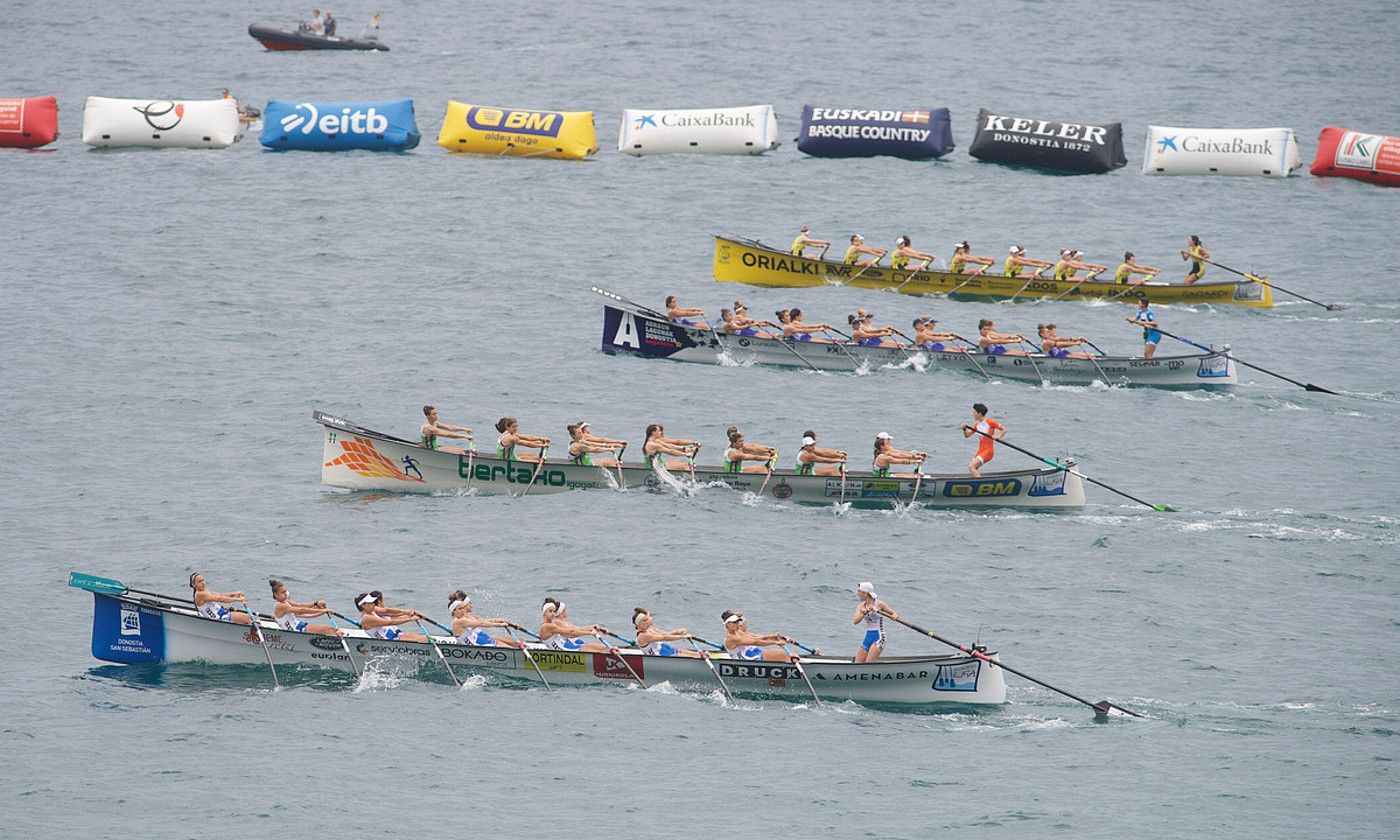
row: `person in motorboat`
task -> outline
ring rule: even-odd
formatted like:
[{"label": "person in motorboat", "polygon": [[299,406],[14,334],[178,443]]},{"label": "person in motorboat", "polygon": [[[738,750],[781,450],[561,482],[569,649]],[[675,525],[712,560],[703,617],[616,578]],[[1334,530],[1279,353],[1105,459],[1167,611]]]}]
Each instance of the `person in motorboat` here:
[{"label": "person in motorboat", "polygon": [[458,448],[439,446],[438,438],[471,439],[473,430],[469,427],[459,426],[444,423],[439,420],[437,409],[431,405],[423,405],[423,412],[425,421],[420,428],[420,443],[423,448],[442,451],[455,454],[466,454],[465,450]]},{"label": "person in motorboat", "polygon": [[[247,600],[245,594],[241,591],[222,593],[208,589],[204,576],[196,571],[189,576],[189,584],[193,592],[192,599],[196,611],[202,616],[212,620],[247,625],[251,625],[252,621],[247,611]],[[245,610],[241,612],[229,609],[227,605],[244,604]]]},{"label": "person in motorboat", "polygon": [[1052,323],[1038,325],[1038,335],[1043,352],[1049,357],[1058,358],[1070,358],[1083,359],[1094,358],[1094,354],[1084,351],[1070,351],[1072,347],[1088,345],[1088,340],[1085,336],[1067,337],[1060,337],[1057,332],[1057,325]]},{"label": "person in motorboat", "polygon": [[670,631],[663,630],[657,627],[649,610],[643,607],[635,607],[632,618],[636,634],[636,644],[643,654],[656,656],[687,657],[699,658],[703,655],[694,650],[684,649],[672,643],[694,638],[686,629],[682,628]]},{"label": "person in motorboat", "polygon": [[792,308],[786,311],[787,320],[783,322],[783,333],[785,338],[801,341],[808,341],[826,343],[833,343],[834,339],[821,337],[814,337],[812,333],[828,331],[832,329],[831,324],[823,323],[808,325],[802,321],[802,311],[798,308]]},{"label": "person in motorboat", "polygon": [[[795,469],[798,475],[839,475],[843,473],[847,458],[847,452],[817,447],[816,434],[813,430],[804,431]],[[834,466],[817,466],[823,464]]]},{"label": "person in motorboat", "polygon": [[780,633],[756,634],[749,631],[745,616],[738,611],[726,610],[721,615],[726,635],[723,645],[731,658],[740,660],[790,662],[792,657],[783,647],[794,642],[791,638]]},{"label": "person in motorboat", "polygon": [[593,442],[586,433],[586,424],[573,423],[565,427],[571,439],[568,450],[572,463],[584,466],[595,466],[611,468],[618,466],[618,461],[616,457],[600,457],[595,459],[592,455],[606,453],[612,456],[617,452],[618,446],[614,443]]},{"label": "person in motorboat", "polygon": [[916,478],[918,473],[891,473],[891,467],[896,464],[916,464],[916,471],[922,471],[922,466],[928,456],[925,452],[900,450],[892,447],[892,437],[889,433],[882,431],[877,434],[873,448],[872,474],[877,477]]},{"label": "person in motorboat", "polygon": [[323,21],[324,35],[328,37],[335,36],[338,23],[329,9],[324,14]]},{"label": "person in motorboat", "polygon": [[697,327],[709,325],[698,323],[692,318],[705,318],[704,309],[694,308],[684,308],[679,306],[675,295],[665,298],[665,305],[668,319],[673,323],[682,326]]},{"label": "person in motorboat", "polygon": [[1202,278],[1206,270],[1206,264],[1203,260],[1209,260],[1212,256],[1204,247],[1198,235],[1191,235],[1188,239],[1188,249],[1180,252],[1183,260],[1190,260],[1191,264],[1189,273],[1184,280],[1185,285],[1194,284]]},{"label": "person in motorboat", "polygon": [[[1115,282],[1122,284],[1140,285],[1150,280],[1160,272],[1159,268],[1136,263],[1134,252],[1126,251],[1122,262],[1115,271]],[[1132,278],[1135,273],[1144,275],[1143,279],[1135,281]]]},{"label": "person in motorboat", "polygon": [[[507,461],[526,461],[535,462],[543,459],[543,452],[550,444],[550,438],[520,434],[517,420],[512,417],[501,417],[494,426],[501,434],[498,440],[497,457]],[[536,449],[539,454],[535,455],[520,454],[515,451],[517,447]]]},{"label": "person in motorboat", "polygon": [[372,14],[368,23],[359,36],[361,40],[368,40],[377,41],[379,37],[382,19],[380,13],[376,11]]},{"label": "person in motorboat", "polygon": [[577,626],[567,621],[567,606],[553,597],[544,599],[539,634],[541,644],[548,649],[564,651],[608,652],[609,647],[599,642],[586,642],[582,637],[606,635],[608,629],[600,625]]},{"label": "person in motorboat", "polygon": [[1054,264],[1047,261],[1030,258],[1026,256],[1026,249],[1021,245],[1011,245],[1009,251],[1009,255],[1004,264],[1003,273],[1008,277],[1018,277],[1025,268],[1042,269]]},{"label": "person in motorboat", "polygon": [[420,621],[422,617],[418,612],[394,609],[394,614],[386,614],[381,612],[374,593],[362,593],[356,597],[355,602],[360,612],[360,628],[367,633],[369,637],[384,640],[414,642],[427,642],[427,637],[421,633],[404,630],[399,626]]},{"label": "person in motorboat", "polygon": [[915,333],[913,341],[918,349],[930,352],[967,352],[965,348],[958,346],[950,346],[948,342],[963,340],[957,334],[949,332],[941,332],[934,329],[937,320],[929,316],[922,316],[913,320],[913,326]]},{"label": "person in motorboat", "polygon": [[321,36],[325,34],[324,22],[320,9],[313,9],[311,21],[300,23],[299,30],[315,36]]},{"label": "person in motorboat", "polygon": [[853,616],[852,624],[857,625],[863,624],[866,632],[853,658],[854,663],[875,663],[883,653],[886,646],[886,638],[884,624],[884,617],[897,618],[897,614],[883,601],[877,597],[872,582],[860,582],[856,591],[858,603]]},{"label": "person in motorboat", "polygon": [[896,331],[893,326],[877,327],[872,326],[873,314],[866,312],[848,316],[848,323],[850,327],[852,339],[861,346],[876,347],[901,347],[901,343],[893,338]]},{"label": "person in motorboat", "polygon": [[914,250],[909,235],[901,235],[896,240],[894,253],[891,257],[891,267],[897,270],[908,270],[908,264],[913,260],[921,260],[921,265],[916,269],[911,269],[915,272],[925,270],[934,260],[934,254]]},{"label": "person in motorboat", "polygon": [[[887,254],[887,250],[864,245],[864,238],[858,234],[853,234],[850,239],[850,243],[843,260],[844,264],[865,268],[872,266]],[[875,256],[875,260],[860,260],[861,255]]]},{"label": "person in motorboat", "polygon": [[324,600],[309,602],[296,602],[291,600],[285,583],[278,579],[270,579],[269,584],[275,603],[273,616],[277,624],[284,630],[322,635],[338,635],[337,629],[331,625],[310,623],[305,619],[331,615],[332,611]]},{"label": "person in motorboat", "polygon": [[1160,325],[1155,320],[1155,316],[1150,307],[1149,299],[1141,296],[1138,300],[1138,310],[1135,316],[1130,316],[1125,318],[1129,323],[1142,326],[1144,343],[1143,358],[1152,359],[1163,334],[1156,329]]},{"label": "person in motorboat", "polygon": [[[698,441],[683,439],[674,439],[666,437],[664,427],[660,424],[651,424],[646,427],[643,451],[645,467],[654,469],[658,464],[669,470],[685,470],[691,465],[701,446]],[[665,460],[666,455],[676,456],[686,460]]]},{"label": "person in motorboat", "polygon": [[973,421],[972,425],[964,424],[962,428],[965,439],[977,434],[978,440],[978,450],[969,464],[969,474],[974,477],[980,477],[980,468],[993,459],[995,450],[994,441],[1003,438],[1007,430],[1004,425],[988,416],[989,412],[988,407],[982,403],[975,403],[972,408],[973,414]]},{"label": "person in motorboat", "polygon": [[979,348],[982,353],[990,355],[1028,355],[1028,351],[1021,349],[1009,349],[1006,344],[1023,344],[1027,341],[1025,335],[997,332],[994,321],[982,318],[979,322]]},{"label": "person in motorboat", "polygon": [[[748,444],[742,434],[736,426],[730,426],[727,431],[729,445],[725,453],[725,469],[727,473],[762,473],[771,472],[775,464],[778,453],[777,449],[766,445]],[[753,461],[755,466],[745,467],[743,462]]]},{"label": "person in motorboat", "polygon": [[813,238],[809,234],[809,226],[803,225],[800,230],[798,235],[794,240],[791,249],[792,256],[802,257],[806,248],[811,247],[822,247],[822,253],[816,258],[821,259],[832,242]]},{"label": "person in motorboat", "polygon": [[459,589],[448,596],[448,603],[449,614],[452,618],[451,631],[460,644],[482,647],[500,646],[519,647],[518,643],[510,638],[495,637],[486,632],[487,628],[509,628],[515,626],[509,620],[502,618],[490,618],[475,615],[472,611],[472,601],[465,591]]},{"label": "person in motorboat", "polygon": [[[970,244],[965,240],[955,244],[953,255],[949,262],[949,269],[951,273],[980,275],[996,263],[992,258],[972,255],[970,251]],[[970,271],[966,270],[968,264],[980,265],[981,267]]]}]

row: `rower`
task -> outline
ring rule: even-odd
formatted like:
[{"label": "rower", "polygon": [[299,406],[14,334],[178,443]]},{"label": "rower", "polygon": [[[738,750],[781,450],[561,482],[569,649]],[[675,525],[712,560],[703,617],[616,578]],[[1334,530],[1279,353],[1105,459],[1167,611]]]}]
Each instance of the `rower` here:
[{"label": "rower", "polygon": [[779,633],[761,634],[749,633],[746,619],[742,613],[726,609],[722,614],[726,635],[724,646],[731,658],[741,660],[786,662],[791,661],[791,657],[782,647],[793,642],[791,638]]},{"label": "rower", "polygon": [[694,650],[684,650],[671,643],[694,638],[686,629],[682,628],[670,631],[661,630],[655,626],[653,617],[645,607],[635,607],[632,619],[637,636],[636,644],[643,654],[655,656],[684,657],[700,658],[702,654]]},{"label": "rower", "polygon": [[[729,445],[725,453],[725,471],[732,474],[743,473],[772,473],[779,451],[773,447],[757,444],[748,444],[742,434],[736,426],[730,426],[727,431]],[[755,466],[747,467],[742,465],[747,461],[755,462]]]},{"label": "rower", "polygon": [[1088,346],[1088,340],[1085,336],[1069,337],[1060,337],[1057,333],[1057,325],[1052,323],[1047,324],[1038,324],[1038,334],[1043,352],[1049,357],[1058,358],[1071,358],[1084,359],[1095,358],[1092,353],[1081,351],[1072,352],[1069,348],[1077,346]]},{"label": "rower", "polygon": [[[847,456],[845,451],[822,448],[816,445],[816,433],[810,429],[803,433],[801,447],[797,456],[796,471],[797,475],[838,475],[843,474]],[[832,464],[841,466],[816,466],[819,464]]]},{"label": "rower", "polygon": [[[1082,262],[1084,251],[1072,250],[1061,251],[1062,259],[1056,264],[1055,279],[1059,281],[1066,281],[1081,282],[1090,278],[1094,275],[1106,270],[1106,266]],[[1081,278],[1076,276],[1078,271],[1084,271],[1089,272],[1090,276]]]},{"label": "rower", "polygon": [[1206,265],[1204,261],[1210,259],[1211,255],[1204,247],[1198,235],[1191,235],[1188,239],[1188,249],[1180,252],[1183,260],[1191,260],[1190,270],[1184,281],[1187,286],[1195,283],[1202,278],[1206,270]]},{"label": "rower", "polygon": [[465,591],[459,589],[448,596],[449,603],[448,607],[452,620],[451,630],[459,644],[482,647],[491,647],[496,646],[519,647],[520,643],[510,638],[495,637],[486,632],[486,628],[511,628],[513,623],[503,618],[491,618],[474,615],[472,611],[472,601]]},{"label": "rower", "polygon": [[1021,245],[1011,245],[1009,251],[1009,255],[1004,264],[1004,274],[1008,277],[1019,277],[1023,269],[1028,268],[1042,269],[1051,266],[1050,262],[1027,257],[1025,248]]},{"label": "rower", "polygon": [[858,604],[851,623],[858,625],[864,623],[866,632],[852,660],[856,663],[872,663],[877,661],[886,648],[886,638],[884,628],[884,617],[898,618],[897,614],[884,602],[878,599],[871,582],[860,582],[857,588],[857,596]]},{"label": "rower", "polygon": [[1145,296],[1138,299],[1138,310],[1135,316],[1126,317],[1125,320],[1132,324],[1143,326],[1143,337],[1144,343],[1143,358],[1152,358],[1163,334],[1156,329],[1159,325],[1155,320],[1155,316],[1150,307],[1149,301]]},{"label": "rower", "polygon": [[994,439],[1003,438],[1006,430],[1004,425],[989,417],[987,405],[981,403],[975,403],[972,408],[974,421],[972,425],[963,424],[962,428],[965,438],[972,437],[977,431],[993,437],[978,436],[978,450],[969,464],[969,474],[974,477],[980,477],[980,468],[994,458]]},{"label": "rower", "polygon": [[600,625],[577,626],[567,621],[567,606],[553,597],[548,597],[543,603],[539,637],[545,647],[552,650],[606,653],[610,648],[599,642],[585,642],[582,637],[603,635],[608,631]]},{"label": "rower", "polygon": [[802,311],[796,307],[786,311],[786,319],[783,323],[783,334],[786,339],[808,342],[816,342],[833,343],[833,339],[813,337],[812,333],[828,331],[832,328],[830,324],[823,323],[810,325],[806,324],[802,321]]},{"label": "rower", "polygon": [[422,447],[426,449],[435,450],[461,455],[466,453],[463,449],[439,446],[438,438],[471,439],[472,428],[439,422],[437,409],[431,405],[423,405],[423,412],[426,419],[420,429],[420,439]]},{"label": "rower", "polygon": [[605,442],[597,442],[586,432],[587,423],[572,423],[565,427],[571,439],[568,450],[572,463],[583,466],[616,467],[619,463],[616,457],[599,458],[593,459],[592,455],[606,453],[612,454],[617,451],[619,443],[626,443],[603,438],[596,440]]},{"label": "rower", "polygon": [[212,620],[247,625],[251,625],[252,621],[247,612],[239,612],[229,609],[224,605],[241,603],[247,608],[247,599],[242,591],[220,593],[208,589],[203,575],[197,572],[190,575],[189,584],[193,592],[192,599],[195,609],[201,616]]},{"label": "rower", "polygon": [[916,272],[924,270],[930,265],[934,258],[934,254],[914,250],[910,239],[908,235],[902,235],[896,239],[894,254],[891,258],[891,267],[898,270],[906,270],[910,260],[921,260],[921,265],[916,269],[911,270]]},{"label": "rower", "polygon": [[667,316],[672,323],[683,326],[696,327],[704,326],[691,318],[702,318],[706,315],[703,310],[698,308],[687,308],[679,307],[676,296],[672,295],[667,297],[665,301]]},{"label": "rower", "polygon": [[[691,465],[701,446],[697,441],[682,439],[672,439],[665,436],[662,424],[650,424],[646,428],[643,450],[645,467],[652,469],[661,466],[669,470],[685,470]],[[687,460],[675,461],[665,461],[664,455],[678,456]]]},{"label": "rower", "polygon": [[878,327],[872,326],[873,314],[860,310],[857,314],[848,316],[848,324],[850,325],[852,338],[858,345],[872,347],[901,347],[900,343],[892,338],[896,331],[892,326]]},{"label": "rower", "polygon": [[805,249],[809,247],[822,247],[822,254],[817,257],[822,258],[832,242],[812,238],[809,234],[809,226],[803,225],[793,243],[791,249],[792,256],[803,257]]},{"label": "rower", "polygon": [[[1126,251],[1122,262],[1115,272],[1115,282],[1122,284],[1128,284],[1139,285],[1149,280],[1160,272],[1159,268],[1140,264],[1136,262],[1134,252]],[[1140,274],[1145,275],[1143,279],[1135,282],[1131,279],[1134,274]]]},{"label": "rower", "polygon": [[[927,457],[927,453],[916,451],[906,451],[893,448],[891,435],[881,430],[874,441],[872,475],[883,478],[917,478],[917,472],[922,472],[922,465]],[[895,464],[916,464],[916,473],[892,473],[890,467]]]},{"label": "rower", "polygon": [[1024,344],[1026,337],[1020,334],[1000,333],[996,331],[994,321],[982,318],[979,322],[979,348],[982,353],[990,355],[1028,355],[1027,350],[1008,349],[1005,344],[1012,343],[1019,343]]},{"label": "rower", "polygon": [[[852,265],[862,268],[871,267],[887,254],[888,250],[865,246],[863,237],[858,234],[853,234],[850,239],[850,245],[845,254],[843,262],[847,265]],[[862,261],[858,258],[862,255],[871,255],[877,259]]]},{"label": "rower", "polygon": [[[992,258],[972,255],[970,251],[970,244],[965,240],[955,244],[953,255],[949,263],[949,271],[955,274],[968,273],[974,275],[980,275],[996,263]],[[967,264],[976,264],[982,267],[969,272],[966,271]]]},{"label": "rower", "polygon": [[380,614],[374,593],[362,593],[354,600],[360,612],[360,627],[372,638],[394,641],[413,642],[427,642],[427,637],[420,633],[402,630],[399,625],[415,622],[423,617],[414,611],[396,610],[396,614],[390,615]]},{"label": "rower", "polygon": [[[494,426],[501,434],[498,440],[497,458],[507,461],[539,461],[543,459],[543,450],[549,446],[550,438],[519,434],[517,420],[512,417],[501,417]],[[539,455],[521,455],[515,451],[517,447],[531,448],[539,451]]]},{"label": "rower", "polygon": [[747,316],[747,309],[740,301],[735,301],[732,310],[725,308],[721,309],[721,315],[724,322],[721,330],[729,334],[751,337],[760,337],[759,328],[777,328],[775,323],[765,320],[755,320]]},{"label": "rower", "polygon": [[270,579],[269,584],[275,603],[273,614],[274,619],[281,628],[288,631],[324,635],[338,635],[338,631],[333,626],[322,624],[312,624],[304,619],[331,615],[333,611],[328,608],[326,601],[322,600],[311,602],[296,602],[291,600],[285,583],[277,579]]},{"label": "rower", "polygon": [[922,316],[913,320],[913,326],[915,333],[913,341],[918,349],[931,352],[968,352],[963,347],[949,347],[944,343],[962,339],[957,334],[948,332],[939,332],[933,329],[937,322],[934,318],[927,316]]}]

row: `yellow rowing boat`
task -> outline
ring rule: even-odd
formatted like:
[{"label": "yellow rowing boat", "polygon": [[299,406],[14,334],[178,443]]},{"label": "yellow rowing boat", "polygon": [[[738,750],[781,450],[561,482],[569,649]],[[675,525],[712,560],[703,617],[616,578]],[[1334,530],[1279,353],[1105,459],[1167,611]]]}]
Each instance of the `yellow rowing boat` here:
[{"label": "yellow rowing boat", "polygon": [[975,276],[936,271],[906,271],[877,266],[863,268],[838,261],[796,256],[753,240],[715,235],[714,280],[772,287],[807,287],[829,285],[845,285],[873,289],[889,289],[908,295],[947,295],[953,298],[1095,300],[1114,300],[1132,304],[1142,295],[1154,303],[1208,303],[1270,308],[1273,304],[1271,287],[1254,281],[1197,283],[1192,285],[1153,283],[1129,285],[1097,280],[1063,281],[1026,275],[1019,277],[990,274]]}]

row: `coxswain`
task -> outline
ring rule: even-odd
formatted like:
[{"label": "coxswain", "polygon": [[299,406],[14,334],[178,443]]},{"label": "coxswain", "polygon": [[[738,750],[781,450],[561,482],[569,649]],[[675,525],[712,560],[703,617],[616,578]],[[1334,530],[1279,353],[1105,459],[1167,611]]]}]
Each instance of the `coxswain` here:
[{"label": "coxswain", "polygon": [[[550,444],[550,438],[519,434],[517,419],[510,417],[501,417],[494,426],[501,434],[498,440],[497,457],[506,461],[543,461],[543,452]],[[539,451],[538,455],[524,455],[516,452],[517,447],[531,448]]]},{"label": "coxswain", "polygon": [[856,625],[864,624],[866,632],[854,657],[854,663],[872,663],[877,661],[886,648],[886,637],[884,627],[884,617],[898,618],[897,614],[884,602],[877,597],[872,582],[860,582],[856,591],[858,604],[851,622]]},{"label": "coxswain", "polygon": [[668,318],[672,323],[683,326],[696,327],[707,326],[696,322],[693,318],[703,318],[705,314],[703,309],[695,308],[683,308],[678,305],[675,295],[666,297],[665,304]]},{"label": "coxswain", "polygon": [[[736,426],[730,426],[727,431],[729,445],[725,453],[725,473],[770,473],[775,465],[779,450],[770,446],[747,443],[743,435]],[[744,462],[754,462],[753,466],[745,467]]]},{"label": "coxswain", "polygon": [[[845,451],[822,448],[816,445],[816,433],[811,430],[804,431],[795,469],[798,475],[841,475],[844,471],[847,455]],[[820,464],[840,465],[838,466],[817,466]]]},{"label": "coxswain", "polygon": [[813,238],[809,234],[809,226],[803,225],[793,242],[791,252],[793,256],[803,257],[805,249],[809,247],[822,247],[822,253],[816,258],[821,259],[832,242]]},{"label": "coxswain", "polygon": [[[887,250],[866,246],[863,237],[858,234],[853,234],[850,239],[850,244],[844,256],[844,264],[857,266],[863,268],[869,267],[875,264],[889,252]],[[858,258],[862,255],[873,255],[876,259],[862,261]]]},{"label": "coxswain", "polygon": [[1138,310],[1135,316],[1130,316],[1125,318],[1129,323],[1142,326],[1144,343],[1143,358],[1152,358],[1163,334],[1157,330],[1158,324],[1155,320],[1155,316],[1150,307],[1149,299],[1141,296],[1138,300]]},{"label": "coxswain", "polygon": [[965,438],[971,437],[978,432],[978,450],[969,464],[969,474],[974,477],[980,477],[980,468],[994,458],[994,439],[1001,439],[1006,431],[1005,426],[988,416],[988,407],[982,403],[975,403],[972,408],[974,421],[972,425],[964,424],[962,428]]},{"label": "coxswain", "polygon": [[746,620],[743,614],[736,611],[726,610],[721,615],[726,634],[724,646],[731,658],[740,660],[790,662],[793,657],[782,647],[794,641],[787,636],[779,633],[757,634],[749,632]]},{"label": "coxswain", "polygon": [[609,651],[609,647],[599,642],[586,642],[582,637],[607,634],[607,629],[599,625],[577,626],[567,621],[567,605],[550,596],[543,603],[541,623],[539,633],[540,640],[546,648],[554,650],[605,653]]},{"label": "coxswain", "polygon": [[426,449],[435,450],[456,454],[467,454],[462,449],[450,447],[443,447],[439,445],[439,438],[472,439],[472,428],[439,422],[437,409],[431,405],[423,405],[423,413],[426,419],[420,428],[420,436],[421,446]]},{"label": "coxswain", "polygon": [[[980,275],[996,263],[992,258],[972,255],[970,251],[970,244],[965,240],[955,245],[953,254],[949,262],[949,271],[955,274],[961,274],[968,273],[974,275]],[[969,271],[965,268],[969,264],[976,264],[982,267]]]},{"label": "coxswain", "polygon": [[472,610],[472,601],[465,591],[459,589],[448,596],[448,610],[452,619],[451,630],[459,644],[483,647],[501,646],[519,647],[520,643],[508,637],[502,638],[493,636],[486,632],[486,628],[510,628],[514,626],[509,620],[502,618],[491,618],[475,615]]},{"label": "coxswain", "polygon": [[934,258],[934,254],[914,250],[910,239],[908,235],[901,235],[896,240],[894,253],[891,257],[891,267],[897,270],[911,270],[906,267],[913,260],[920,260],[921,264],[917,269],[911,269],[915,272],[924,270],[930,265]]},{"label": "coxswain", "polygon": [[699,658],[703,655],[694,650],[685,650],[671,643],[691,639],[692,635],[684,628],[668,631],[656,627],[651,613],[645,607],[635,607],[633,613],[632,620],[636,633],[636,644],[643,654],[655,656],[684,657]]},{"label": "coxswain", "polygon": [[[643,450],[645,467],[653,469],[660,465],[669,470],[683,470],[689,467],[700,448],[700,443],[692,440],[666,438],[662,424],[650,424],[646,428]],[[666,461],[662,456],[666,455],[678,456],[687,460],[675,461]]]},{"label": "coxswain", "polygon": [[896,332],[894,326],[876,327],[872,326],[873,314],[862,311],[848,317],[848,323],[850,327],[852,339],[861,346],[874,347],[901,347],[900,343],[892,338]]},{"label": "coxswain", "polygon": [[783,323],[783,334],[785,338],[801,341],[808,341],[832,343],[833,339],[827,338],[814,337],[812,333],[828,331],[832,329],[830,324],[822,323],[810,325],[806,324],[802,321],[802,311],[796,307],[786,311],[786,319]]},{"label": "coxswain", "polygon": [[1202,278],[1206,270],[1205,260],[1211,259],[1211,255],[1204,247],[1198,235],[1191,235],[1188,239],[1188,249],[1180,252],[1183,260],[1191,260],[1190,270],[1183,282],[1187,285],[1194,284]]},{"label": "coxswain", "polygon": [[1009,255],[1004,264],[1003,272],[1005,276],[1014,278],[1019,277],[1022,271],[1027,268],[1033,268],[1039,270],[1054,265],[1050,262],[1026,257],[1026,249],[1021,245],[1011,245],[1009,251]]},{"label": "coxswain", "polygon": [[906,451],[893,448],[891,434],[883,431],[877,434],[873,448],[872,474],[877,477],[913,478],[917,477],[917,473],[891,473],[891,466],[895,464],[916,464],[916,471],[922,471],[922,465],[927,457],[927,453],[916,451]]},{"label": "coxswain", "polygon": [[606,453],[613,455],[619,448],[618,443],[607,439],[593,440],[586,430],[587,424],[572,423],[565,427],[570,436],[569,453],[572,463],[582,466],[594,466],[610,468],[618,466],[619,462],[616,457],[596,458],[591,456]]},{"label": "coxswain", "polygon": [[427,642],[427,637],[420,633],[402,630],[400,626],[421,620],[422,616],[415,612],[399,610],[393,615],[381,614],[377,608],[375,595],[371,593],[362,593],[354,600],[360,612],[360,627],[372,638],[394,641],[415,642]]},{"label": "coxswain", "polygon": [[1026,340],[1025,336],[1020,334],[1000,333],[996,331],[994,321],[982,318],[979,322],[979,348],[982,353],[990,355],[1029,355],[1025,349],[1008,349],[1006,345],[1010,343],[1024,344]]},{"label": "coxswain", "polygon": [[240,612],[229,609],[226,605],[242,603],[247,608],[247,599],[242,591],[220,593],[208,589],[203,575],[197,572],[190,575],[189,584],[193,592],[192,599],[196,611],[202,616],[212,620],[247,625],[251,625],[252,621],[247,612]]},{"label": "coxswain", "polygon": [[[1159,268],[1136,263],[1134,252],[1126,251],[1122,262],[1115,271],[1115,282],[1119,284],[1127,284],[1140,285],[1149,280],[1160,272]],[[1133,281],[1133,274],[1144,274],[1143,280]]]},{"label": "coxswain", "polygon": [[324,624],[311,624],[305,619],[331,615],[333,611],[328,608],[326,601],[322,600],[311,602],[296,602],[291,600],[285,583],[277,579],[270,579],[269,584],[275,603],[273,616],[277,624],[284,630],[321,635],[338,635],[338,631],[332,626]]},{"label": "coxswain", "polygon": [[1053,323],[1038,324],[1037,328],[1041,347],[1046,356],[1057,358],[1076,358],[1083,359],[1094,358],[1093,354],[1086,352],[1078,351],[1072,352],[1069,348],[1077,346],[1088,346],[1088,340],[1085,336],[1069,337],[1060,337],[1057,333],[1057,325]]},{"label": "coxswain", "polygon": [[931,352],[967,352],[965,348],[954,346],[948,346],[945,342],[964,340],[955,333],[935,331],[934,326],[938,321],[928,316],[922,316],[913,320],[913,326],[915,333],[913,341],[918,349]]}]

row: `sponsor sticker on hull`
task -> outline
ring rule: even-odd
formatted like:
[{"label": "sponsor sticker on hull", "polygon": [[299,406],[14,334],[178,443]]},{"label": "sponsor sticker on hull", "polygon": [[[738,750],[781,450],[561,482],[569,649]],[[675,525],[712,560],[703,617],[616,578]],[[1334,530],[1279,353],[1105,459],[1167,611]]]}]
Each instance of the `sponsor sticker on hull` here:
[{"label": "sponsor sticker on hull", "polygon": [[1002,479],[962,480],[945,482],[941,495],[951,498],[991,498],[1016,496],[1021,493],[1023,484],[1019,479],[1010,478]]},{"label": "sponsor sticker on hull", "polygon": [[578,652],[572,652],[549,650],[532,651],[535,663],[541,671],[575,673],[585,673],[587,654]]},{"label": "sponsor sticker on hull", "polygon": [[633,680],[632,672],[628,667],[629,663],[636,672],[637,677],[644,680],[644,661],[641,657],[633,656],[614,656],[610,654],[599,654],[593,656],[593,672],[595,677],[611,679]]},{"label": "sponsor sticker on hull", "polygon": [[976,692],[980,672],[980,661],[975,660],[951,665],[939,665],[936,677],[932,685],[934,691],[953,692]]}]

